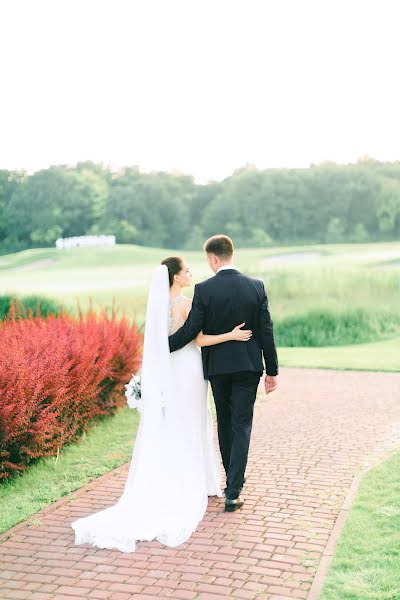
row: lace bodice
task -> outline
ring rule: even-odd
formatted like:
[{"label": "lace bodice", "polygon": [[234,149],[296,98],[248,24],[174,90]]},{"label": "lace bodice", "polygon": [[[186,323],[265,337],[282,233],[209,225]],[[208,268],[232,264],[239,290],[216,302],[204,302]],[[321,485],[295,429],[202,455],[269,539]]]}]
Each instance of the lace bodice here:
[{"label": "lace bodice", "polygon": [[187,301],[187,300],[183,295],[179,295],[170,302],[169,307],[168,332],[169,335],[171,335],[177,331],[185,322],[185,318],[182,316],[184,305]]}]

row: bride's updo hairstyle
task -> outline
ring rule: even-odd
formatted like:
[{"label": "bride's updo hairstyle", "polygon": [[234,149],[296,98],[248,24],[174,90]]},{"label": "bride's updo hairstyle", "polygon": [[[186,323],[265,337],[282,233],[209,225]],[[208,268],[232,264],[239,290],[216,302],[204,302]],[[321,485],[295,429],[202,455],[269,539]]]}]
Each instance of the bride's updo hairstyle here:
[{"label": "bride's updo hairstyle", "polygon": [[169,284],[171,288],[174,281],[174,276],[180,273],[182,269],[182,265],[183,259],[179,257],[168,257],[161,262],[161,264],[167,266],[168,270],[169,278]]}]

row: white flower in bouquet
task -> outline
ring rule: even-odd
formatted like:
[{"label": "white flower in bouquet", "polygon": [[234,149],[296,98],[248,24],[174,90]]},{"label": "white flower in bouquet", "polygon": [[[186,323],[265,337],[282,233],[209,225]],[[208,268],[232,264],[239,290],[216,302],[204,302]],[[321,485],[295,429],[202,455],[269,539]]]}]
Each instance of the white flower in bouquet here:
[{"label": "white flower in bouquet", "polygon": [[140,376],[133,374],[131,379],[128,384],[125,385],[126,390],[125,395],[127,399],[127,403],[130,408],[137,408],[140,412],[141,406],[141,380]]}]

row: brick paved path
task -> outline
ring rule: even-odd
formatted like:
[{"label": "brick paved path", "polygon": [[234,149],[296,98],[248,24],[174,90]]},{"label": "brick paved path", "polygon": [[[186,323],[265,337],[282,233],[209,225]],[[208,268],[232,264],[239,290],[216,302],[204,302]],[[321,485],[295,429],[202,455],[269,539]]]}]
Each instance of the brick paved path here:
[{"label": "brick paved path", "polygon": [[0,597],[12,600],[17,598],[71,600],[81,598],[122,600],[158,598],[220,600],[224,597],[243,599],[276,600],[307,597],[319,562],[355,473],[400,442],[400,374],[345,372],[323,370],[281,369],[280,390],[266,398],[261,392],[256,405],[246,484],[243,493],[245,505],[240,512],[223,513],[223,499],[211,498],[206,516],[189,541],[176,548],[167,548],[156,542],[139,542],[136,554],[125,554],[117,551],[97,549],[87,545],[74,546],[71,520],[112,505],[120,496],[127,471],[126,464],[47,508],[1,536],[0,557],[2,583]]}]

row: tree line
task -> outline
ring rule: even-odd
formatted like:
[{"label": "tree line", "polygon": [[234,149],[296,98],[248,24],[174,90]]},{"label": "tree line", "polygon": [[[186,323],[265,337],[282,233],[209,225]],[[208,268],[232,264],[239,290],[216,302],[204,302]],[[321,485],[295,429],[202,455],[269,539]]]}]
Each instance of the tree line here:
[{"label": "tree line", "polygon": [[74,166],[58,165],[31,174],[21,171],[0,170],[0,253],[7,253],[33,247],[53,246],[56,238],[92,234],[116,234],[118,243],[130,243],[153,247],[200,249],[205,238],[215,233],[223,232],[233,237],[237,245],[243,247],[259,247],[274,244],[295,244],[378,241],[399,239],[400,233],[400,162],[380,162],[366,157],[354,164],[344,165],[325,163],[301,169],[275,169],[259,170],[249,165],[237,170],[223,181],[197,184],[191,176],[161,172],[142,173],[137,167],[126,167],[116,172],[101,164],[82,162]]}]

